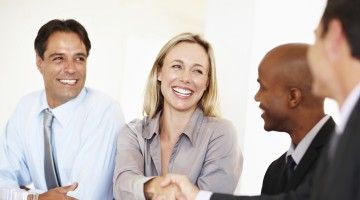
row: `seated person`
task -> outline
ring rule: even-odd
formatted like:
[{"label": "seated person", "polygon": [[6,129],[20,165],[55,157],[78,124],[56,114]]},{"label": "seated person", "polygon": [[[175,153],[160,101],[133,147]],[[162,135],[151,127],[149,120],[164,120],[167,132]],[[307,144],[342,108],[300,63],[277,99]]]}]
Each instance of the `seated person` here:
[{"label": "seated person", "polygon": [[234,193],[242,169],[242,156],[238,146],[235,128],[229,121],[219,118],[217,112],[217,88],[214,58],[211,46],[197,35],[189,33],[183,33],[173,38],[162,48],[155,61],[147,81],[143,112],[147,116],[142,120],[134,120],[125,126],[118,137],[116,163],[114,175],[114,194],[116,199],[150,199],[161,193],[170,197],[175,194],[177,187],[173,185],[162,189],[159,184],[167,173],[184,174],[199,188],[224,193]]},{"label": "seated person", "polygon": [[312,176],[322,151],[325,148],[334,129],[335,123],[332,118],[324,113],[324,98],[318,97],[311,93],[312,78],[306,57],[309,45],[300,43],[291,43],[278,46],[269,51],[265,56],[261,62],[258,69],[258,80],[260,87],[254,99],[261,104],[259,106],[263,111],[261,116],[264,120],[264,129],[267,131],[275,131],[288,133],[291,138],[291,142],[289,150],[282,155],[269,166],[264,177],[261,193],[271,195],[294,190],[306,180],[307,176]]},{"label": "seated person", "polygon": [[[0,199],[7,199],[4,195],[11,194],[10,199],[77,199],[96,200],[100,199],[109,200],[113,199],[112,182],[116,149],[116,139],[124,123],[122,112],[117,102],[100,92],[84,86],[85,85],[87,60],[91,46],[86,29],[78,22],[74,20],[59,20],[55,19],[48,22],[41,27],[35,40],[36,62],[39,71],[43,77],[45,89],[31,93],[22,98],[13,114],[8,121],[4,133],[0,133],[0,190],[8,194],[0,194]],[[32,183],[36,190],[32,191],[26,191],[18,188],[30,184]]]}]

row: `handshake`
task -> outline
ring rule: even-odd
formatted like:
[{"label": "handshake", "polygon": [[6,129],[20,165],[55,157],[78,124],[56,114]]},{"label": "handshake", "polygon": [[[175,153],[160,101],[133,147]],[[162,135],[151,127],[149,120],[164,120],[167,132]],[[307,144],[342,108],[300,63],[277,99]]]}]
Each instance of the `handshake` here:
[{"label": "handshake", "polygon": [[187,177],[183,175],[173,174],[169,174],[165,176],[159,176],[152,179],[145,183],[144,187],[144,191],[146,199],[157,200],[194,200],[199,192],[199,189],[191,183]]}]

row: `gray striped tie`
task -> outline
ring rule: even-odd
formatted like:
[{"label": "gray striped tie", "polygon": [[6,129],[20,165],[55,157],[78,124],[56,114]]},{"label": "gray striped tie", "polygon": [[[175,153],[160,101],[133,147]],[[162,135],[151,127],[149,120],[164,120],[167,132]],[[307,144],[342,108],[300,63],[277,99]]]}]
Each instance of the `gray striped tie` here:
[{"label": "gray striped tie", "polygon": [[50,110],[46,109],[44,113],[44,163],[45,177],[48,190],[60,186],[60,182],[57,176],[56,170],[56,166],[54,161],[52,143],[51,144],[52,130],[52,124],[54,117]]}]

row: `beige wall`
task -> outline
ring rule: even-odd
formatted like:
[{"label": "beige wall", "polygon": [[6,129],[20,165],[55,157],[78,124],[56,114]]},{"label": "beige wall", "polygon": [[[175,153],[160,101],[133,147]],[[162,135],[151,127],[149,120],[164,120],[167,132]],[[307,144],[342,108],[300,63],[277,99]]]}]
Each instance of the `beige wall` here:
[{"label": "beige wall", "polygon": [[[33,48],[33,41],[40,26],[49,20],[55,18],[75,18],[87,28],[93,45],[88,62],[88,76],[87,85],[103,91],[118,100],[122,105],[127,121],[141,116],[141,110],[145,78],[157,53],[163,44],[174,35],[186,31],[201,33],[213,44],[216,56],[221,105],[223,117],[230,119],[238,128],[240,145],[244,153],[244,170],[237,193],[254,194],[259,193],[263,174],[268,164],[288,148],[288,137],[284,134],[265,133],[262,128],[263,123],[260,117],[260,111],[252,98],[258,87],[256,82],[257,66],[263,54],[274,46],[286,42],[309,42],[313,40],[312,32],[321,14],[324,4],[324,0],[221,0],[109,0],[97,1],[79,0],[75,1],[69,0],[58,1],[48,0],[0,0],[0,72],[1,76],[0,83],[1,98],[0,111],[0,128],[5,126],[6,121],[14,109],[20,97],[25,94],[43,87],[42,80],[35,66],[35,54]],[[336,113],[333,104],[327,107],[330,113]]]}]

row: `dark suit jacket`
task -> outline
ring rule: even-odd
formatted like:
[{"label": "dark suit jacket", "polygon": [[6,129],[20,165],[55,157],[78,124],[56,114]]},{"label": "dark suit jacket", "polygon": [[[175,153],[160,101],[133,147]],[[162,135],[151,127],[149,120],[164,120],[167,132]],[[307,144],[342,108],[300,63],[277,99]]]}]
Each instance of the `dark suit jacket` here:
[{"label": "dark suit jacket", "polygon": [[360,100],[358,100],[350,116],[337,146],[334,156],[330,159],[328,147],[322,154],[315,172],[313,176],[308,178],[306,182],[302,184],[294,191],[271,196],[257,196],[251,197],[226,195],[214,193],[211,197],[212,200],[234,199],[239,200],[304,200],[308,199],[313,200],[356,200],[360,199]]},{"label": "dark suit jacket", "polygon": [[315,175],[311,195],[311,199],[326,199],[330,200],[341,199],[347,200],[360,199],[360,101],[359,99],[349,117],[348,121],[336,147],[335,153],[331,159],[329,153],[322,157],[321,163],[319,163],[319,167]]},{"label": "dark suit jacket", "polygon": [[271,163],[266,172],[263,181],[262,189],[260,194],[266,194],[271,195],[296,189],[301,183],[305,180],[306,176],[311,176],[315,170],[314,170],[318,162],[321,152],[324,148],[323,147],[328,143],[330,136],[333,131],[335,127],[335,123],[331,117],[324,123],[324,124],[312,141],[305,153],[300,162],[297,166],[293,176],[287,183],[286,178],[286,152],[280,157],[276,160]]}]

